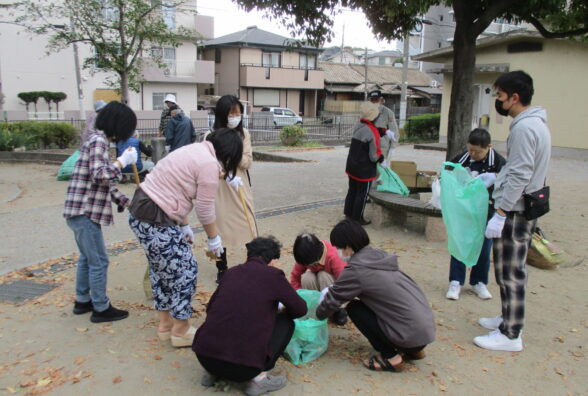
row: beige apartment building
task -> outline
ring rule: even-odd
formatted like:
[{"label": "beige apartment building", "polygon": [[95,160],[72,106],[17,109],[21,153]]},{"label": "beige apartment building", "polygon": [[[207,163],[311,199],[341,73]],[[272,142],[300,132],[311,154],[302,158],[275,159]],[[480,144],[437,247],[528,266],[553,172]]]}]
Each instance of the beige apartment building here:
[{"label": "beige apartment building", "polygon": [[[67,93],[67,99],[60,104],[60,114],[56,114],[54,108],[51,118],[79,118],[79,106],[73,49],[70,47],[57,53],[46,54],[47,36],[31,35],[18,25],[12,24],[0,24],[0,87],[5,96],[4,105],[0,104],[0,119],[19,120],[36,117],[30,107],[28,115],[23,102],[17,97],[18,92],[33,91],[58,91]],[[214,84],[214,62],[198,59],[198,42],[186,40],[177,48],[149,48],[142,52],[142,67],[143,81],[138,92],[130,92],[129,105],[136,111],[146,110],[142,116],[146,118],[158,117],[166,94],[171,93],[176,95],[178,103],[186,111],[196,110],[198,97]],[[214,21],[212,17],[195,14],[196,0],[192,0],[182,5],[183,9],[162,8],[164,20],[170,29],[174,30],[182,26],[197,32],[202,40],[214,37]],[[98,69],[81,69],[81,83],[83,94],[83,108],[86,114],[91,112],[95,101],[101,99],[107,101],[120,99],[119,94],[105,83],[108,74]],[[80,65],[92,52],[90,45],[78,44]],[[38,104],[38,118],[47,118],[48,107],[41,99]],[[153,56],[160,56],[166,65],[162,70],[153,63]]]},{"label": "beige apartment building", "polygon": [[[536,32],[518,30],[480,39],[476,47],[476,69],[473,89],[475,97],[473,107],[472,127],[485,126],[492,135],[493,141],[505,142],[509,132],[510,118],[501,116],[495,111],[492,84],[501,73],[517,70],[523,70],[530,74],[534,81],[534,93],[532,105],[545,107],[555,153],[559,152],[557,148],[588,150],[588,116],[585,95],[588,90],[588,81],[585,77],[588,63],[588,43],[566,39],[546,39]],[[452,86],[453,58],[453,51],[451,47],[431,51],[415,57],[417,60],[443,64],[439,71],[445,75],[441,113],[440,141],[446,141],[448,116]]]},{"label": "beige apartment building", "polygon": [[324,72],[318,68],[317,58],[320,49],[308,46],[298,46],[294,40],[252,26],[244,30],[204,42],[203,59],[215,62],[215,88],[206,93],[217,95],[233,94],[246,102],[252,111],[258,111],[265,107],[287,107],[297,113],[307,116],[313,116],[317,114],[318,100],[318,92],[324,89]]}]

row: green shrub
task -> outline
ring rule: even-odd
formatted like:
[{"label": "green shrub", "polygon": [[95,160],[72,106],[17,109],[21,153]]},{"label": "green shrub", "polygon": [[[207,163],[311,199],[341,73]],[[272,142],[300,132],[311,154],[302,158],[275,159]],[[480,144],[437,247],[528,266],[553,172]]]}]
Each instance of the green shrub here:
[{"label": "green shrub", "polygon": [[28,149],[47,148],[67,148],[75,143],[78,139],[79,131],[70,124],[63,122],[48,122],[22,121],[24,122],[0,123],[0,151],[11,151],[15,148],[24,146]]},{"label": "green shrub", "polygon": [[307,132],[301,127],[296,125],[291,125],[293,126],[288,126],[282,127],[280,134],[280,139],[282,144],[286,146],[299,146],[303,144],[303,139]]},{"label": "green shrub", "polygon": [[410,117],[404,127],[407,139],[418,139],[429,140],[438,139],[439,135],[440,121],[440,113],[433,113]]}]

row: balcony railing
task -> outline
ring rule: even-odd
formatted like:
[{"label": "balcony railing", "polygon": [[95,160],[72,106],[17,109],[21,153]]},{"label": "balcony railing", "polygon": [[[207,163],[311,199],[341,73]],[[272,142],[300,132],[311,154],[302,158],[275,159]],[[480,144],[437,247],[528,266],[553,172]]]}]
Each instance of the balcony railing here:
[{"label": "balcony railing", "polygon": [[143,75],[146,81],[155,82],[175,82],[198,83],[214,83],[214,62],[201,60],[193,61],[184,61],[164,60],[165,68],[159,68],[155,62],[149,58],[143,58]]}]

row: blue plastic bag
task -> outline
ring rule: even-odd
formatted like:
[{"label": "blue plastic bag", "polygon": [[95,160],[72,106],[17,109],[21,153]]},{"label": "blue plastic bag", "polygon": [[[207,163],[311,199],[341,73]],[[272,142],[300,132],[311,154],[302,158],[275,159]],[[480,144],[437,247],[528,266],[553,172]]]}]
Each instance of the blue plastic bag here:
[{"label": "blue plastic bag", "polygon": [[312,290],[300,289],[296,292],[306,301],[308,310],[305,316],[298,319],[294,319],[295,325],[295,329],[292,337],[284,352],[286,358],[296,365],[311,362],[321,356],[328,349],[328,331],[327,320],[320,320],[316,319],[316,308],[318,307],[320,299],[320,292]]},{"label": "blue plastic bag", "polygon": [[468,267],[476,266],[484,241],[484,234],[487,222],[489,199],[488,191],[481,180],[472,177],[468,171],[459,164],[444,162],[441,171],[441,203],[443,220],[447,230],[448,238],[448,249],[451,255],[462,262]]}]

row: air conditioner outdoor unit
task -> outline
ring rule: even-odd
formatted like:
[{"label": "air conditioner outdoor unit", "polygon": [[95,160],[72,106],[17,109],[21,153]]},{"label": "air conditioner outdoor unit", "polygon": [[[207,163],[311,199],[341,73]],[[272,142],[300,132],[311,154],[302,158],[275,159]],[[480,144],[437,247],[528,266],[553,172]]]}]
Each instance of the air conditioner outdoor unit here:
[{"label": "air conditioner outdoor unit", "polygon": [[430,84],[431,87],[434,88],[438,87],[438,81],[436,80],[432,80]]},{"label": "air conditioner outdoor unit", "polygon": [[169,69],[165,68],[163,72],[165,76],[170,76],[171,73]]}]

